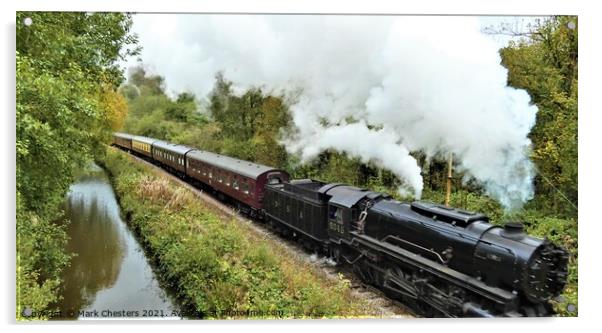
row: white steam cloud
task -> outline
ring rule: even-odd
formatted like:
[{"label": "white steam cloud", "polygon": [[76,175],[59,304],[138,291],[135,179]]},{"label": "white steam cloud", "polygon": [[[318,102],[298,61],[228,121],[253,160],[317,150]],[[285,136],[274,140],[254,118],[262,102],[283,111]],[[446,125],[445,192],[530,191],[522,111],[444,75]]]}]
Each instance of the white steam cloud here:
[{"label": "white steam cloud", "polygon": [[479,20],[473,17],[409,17],[212,15],[136,15],[134,29],[139,34],[143,46],[142,59],[166,79],[167,86],[174,91],[190,90],[203,97],[213,89],[215,75],[219,70],[241,90],[255,85],[277,93],[298,93],[291,108],[297,132],[283,139],[290,152],[299,153],[305,163],[327,149],[344,152],[392,171],[403,181],[402,193],[409,188],[419,199],[423,186],[420,169],[410,151],[423,151],[430,157],[453,153],[460,169],[481,183],[489,194],[508,208],[515,208],[533,197],[532,181],[534,170],[528,156],[530,142],[527,136],[535,121],[536,108],[525,91],[506,87],[507,71],[500,65],[499,46],[490,37],[481,34]]}]

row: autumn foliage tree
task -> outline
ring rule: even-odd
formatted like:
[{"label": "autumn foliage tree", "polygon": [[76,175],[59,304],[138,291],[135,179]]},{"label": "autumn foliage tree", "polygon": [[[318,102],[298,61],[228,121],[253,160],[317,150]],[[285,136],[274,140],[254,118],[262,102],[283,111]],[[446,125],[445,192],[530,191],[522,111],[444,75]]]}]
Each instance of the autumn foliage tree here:
[{"label": "autumn foliage tree", "polygon": [[105,87],[101,92],[99,99],[101,103],[101,107],[103,108],[107,123],[112,131],[117,131],[122,129],[128,111],[128,107],[127,102],[124,96],[120,93],[113,89],[109,87]]}]

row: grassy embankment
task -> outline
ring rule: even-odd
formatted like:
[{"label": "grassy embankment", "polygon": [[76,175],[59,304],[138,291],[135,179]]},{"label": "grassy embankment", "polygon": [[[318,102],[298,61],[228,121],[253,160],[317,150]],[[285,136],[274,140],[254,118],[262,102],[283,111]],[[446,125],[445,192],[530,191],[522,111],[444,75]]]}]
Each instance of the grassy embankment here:
[{"label": "grassy embankment", "polygon": [[190,190],[178,185],[172,180],[147,166],[135,161],[125,153],[109,148],[104,163],[110,174],[123,211],[129,224],[135,229],[158,264],[161,276],[170,283],[187,308],[191,308],[211,318],[248,318],[246,312],[250,311],[252,317],[290,317],[294,318],[315,317],[344,317],[377,316],[366,302],[353,296],[346,280],[333,281],[321,275],[312,265],[286,254],[281,245],[263,237],[250,227],[230,217],[226,217],[217,210],[198,199]]}]

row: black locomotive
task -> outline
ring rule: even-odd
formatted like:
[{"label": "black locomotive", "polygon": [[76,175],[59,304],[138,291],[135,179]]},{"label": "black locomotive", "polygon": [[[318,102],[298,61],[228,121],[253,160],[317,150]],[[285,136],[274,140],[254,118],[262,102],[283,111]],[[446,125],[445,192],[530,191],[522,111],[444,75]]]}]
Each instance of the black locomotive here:
[{"label": "black locomotive", "polygon": [[294,180],[289,183],[266,186],[265,214],[269,222],[283,225],[304,236],[330,253],[335,260],[352,265],[362,280],[380,288],[392,297],[401,299],[426,316],[542,316],[551,314],[547,301],[559,294],[566,284],[568,255],[566,251],[544,240],[525,235],[521,224],[510,223],[503,227],[491,225],[484,215],[423,202],[403,203],[392,199],[387,195],[340,184],[328,184],[311,180]]},{"label": "black locomotive", "polygon": [[[238,165],[248,168],[249,162],[238,160],[225,164],[224,179],[214,183],[189,174],[194,174],[192,157],[203,153],[192,154],[193,148],[189,148],[182,156],[175,156],[174,160],[181,158],[183,171],[169,168],[181,176],[193,179],[211,188],[224,198],[228,198],[245,211],[251,212],[281,234],[296,238],[310,248],[328,254],[338,263],[350,265],[362,280],[383,290],[388,296],[400,300],[420,315],[442,317],[545,316],[553,314],[548,301],[561,293],[566,283],[568,258],[568,252],[546,240],[526,235],[520,223],[508,223],[503,227],[492,225],[484,215],[424,202],[404,203],[392,199],[388,195],[342,184],[330,184],[308,179],[288,181],[288,175],[283,171],[260,165],[255,167],[266,171],[260,174],[272,174],[280,176],[254,182],[259,188],[251,205],[215,185],[235,183],[230,178],[239,174]],[[223,166],[212,159],[203,160],[211,174],[222,171]],[[116,134],[114,144],[126,150],[133,149],[131,143],[123,142],[124,134]],[[145,157],[158,164],[165,164],[154,156],[154,143]]]}]

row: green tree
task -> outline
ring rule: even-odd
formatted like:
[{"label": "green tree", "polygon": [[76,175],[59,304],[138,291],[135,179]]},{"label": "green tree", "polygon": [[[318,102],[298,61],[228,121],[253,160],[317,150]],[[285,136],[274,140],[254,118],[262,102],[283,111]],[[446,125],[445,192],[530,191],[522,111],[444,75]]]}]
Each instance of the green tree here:
[{"label": "green tree", "polygon": [[79,13],[17,12],[16,41],[16,150],[17,168],[16,172],[17,210],[17,317],[25,306],[37,311],[46,310],[57,298],[61,270],[68,262],[69,257],[64,251],[66,236],[63,224],[55,222],[62,216],[61,204],[76,172],[103,151],[101,143],[108,139],[112,125],[118,124],[123,116],[125,105],[112,93],[124,81],[117,62],[137,53],[136,37],[130,33],[131,19],[129,15],[117,13]]},{"label": "green tree", "polygon": [[129,72],[129,83],[137,87],[141,90],[139,94],[158,95],[165,95],[165,85],[164,78],[159,75],[151,75],[147,73],[145,69],[141,65],[136,67],[130,68]]},{"label": "green tree", "polygon": [[209,96],[209,111],[214,121],[218,123],[221,129],[219,134],[224,142],[221,152],[238,158],[245,159],[279,167],[285,167],[288,157],[284,146],[279,143],[280,133],[291,126],[290,114],[287,107],[283,102],[283,97],[267,95],[260,89],[252,87],[239,96],[235,95],[232,90],[232,83],[224,78],[219,72],[216,76],[216,82],[213,90]]},{"label": "green tree", "polygon": [[520,41],[514,42],[500,51],[502,63],[508,70],[508,85],[529,91],[533,102],[539,107],[536,123],[530,134],[533,145],[532,158],[539,172],[536,178],[536,197],[535,204],[542,209],[547,209],[564,216],[577,217],[578,185],[577,167],[578,155],[577,140],[578,136],[577,127],[578,114],[577,103],[578,92],[577,88],[578,72],[578,25],[577,17],[569,16],[557,16],[537,22],[529,31],[513,33],[524,37]]}]

